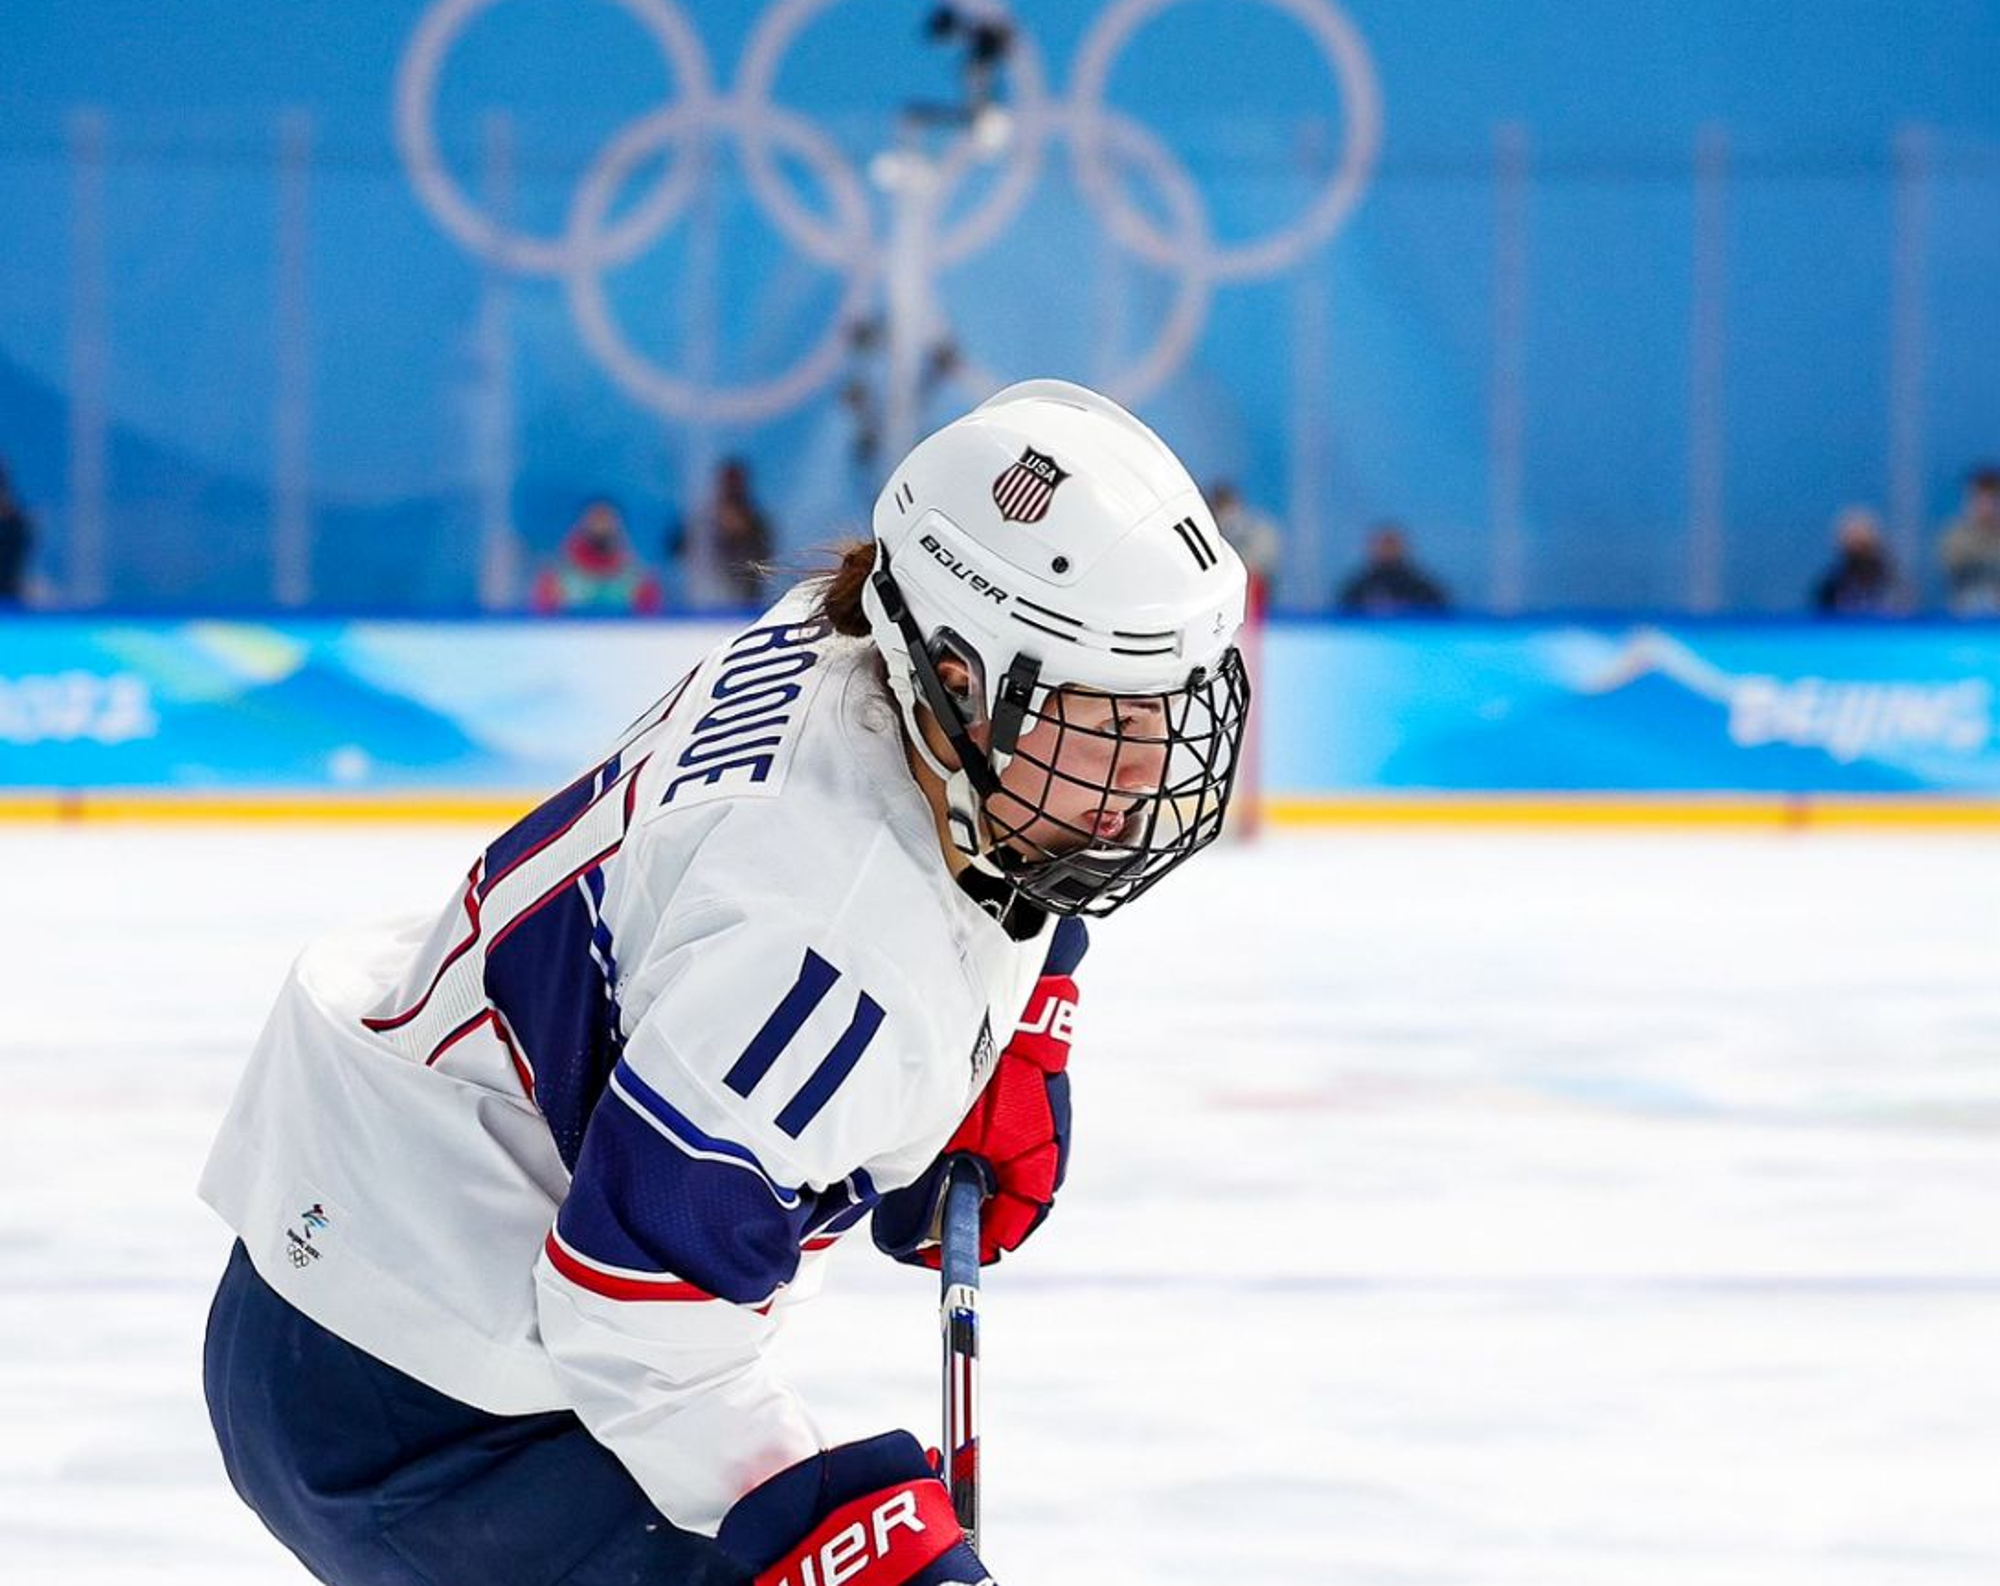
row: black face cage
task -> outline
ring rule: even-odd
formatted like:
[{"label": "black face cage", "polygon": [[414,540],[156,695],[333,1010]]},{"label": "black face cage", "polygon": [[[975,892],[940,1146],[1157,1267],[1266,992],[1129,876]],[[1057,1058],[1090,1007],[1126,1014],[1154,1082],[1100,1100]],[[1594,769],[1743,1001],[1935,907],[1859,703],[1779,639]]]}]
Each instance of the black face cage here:
[{"label": "black face cage", "polygon": [[[923,696],[980,796],[994,847],[991,856],[1019,895],[1052,914],[1102,917],[1139,895],[1220,836],[1237,773],[1250,704],[1250,687],[1240,652],[1232,646],[1213,670],[1196,668],[1182,689],[1164,693],[1124,695],[1054,689],[1038,685],[1039,664],[1019,656],[999,684],[989,735],[993,751],[1038,774],[1000,776],[971,738],[964,700],[946,689],[937,670],[938,655],[954,649],[948,637],[934,645],[921,633],[881,550],[871,581],[889,618],[899,625]],[[1056,729],[1047,744],[1022,747],[1045,724]],[[964,657],[975,676],[973,698],[984,694],[976,655]],[[1076,774],[1080,764],[1098,769],[1090,780]],[[1110,725],[1086,725],[1079,715]]]},{"label": "black face cage", "polygon": [[[1102,917],[1139,895],[1220,836],[1237,775],[1251,693],[1241,654],[1232,647],[1213,671],[1197,671],[1184,688],[1166,694],[1112,695],[1043,690],[1024,713],[1012,759],[1036,773],[1030,778],[1013,768],[983,803],[999,863],[1016,889],[1035,905],[1057,914]],[[1034,741],[1044,725],[1055,729],[1046,743]],[[1088,779],[1076,773],[1079,765],[1093,768]]]}]

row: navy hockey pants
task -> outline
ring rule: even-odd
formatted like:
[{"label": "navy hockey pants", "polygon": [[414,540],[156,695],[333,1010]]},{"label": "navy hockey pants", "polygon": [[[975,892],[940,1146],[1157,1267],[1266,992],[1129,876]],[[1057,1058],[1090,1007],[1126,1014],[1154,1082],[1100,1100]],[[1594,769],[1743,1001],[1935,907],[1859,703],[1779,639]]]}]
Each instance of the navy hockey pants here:
[{"label": "navy hockey pants", "polygon": [[263,1281],[237,1243],[211,1308],[205,1350],[206,1397],[228,1475],[240,1496],[317,1577],[336,1586],[739,1586],[746,1578],[707,1539],[676,1529],[658,1513],[621,1464],[568,1412],[498,1417],[445,1396],[336,1337],[292,1307]]}]

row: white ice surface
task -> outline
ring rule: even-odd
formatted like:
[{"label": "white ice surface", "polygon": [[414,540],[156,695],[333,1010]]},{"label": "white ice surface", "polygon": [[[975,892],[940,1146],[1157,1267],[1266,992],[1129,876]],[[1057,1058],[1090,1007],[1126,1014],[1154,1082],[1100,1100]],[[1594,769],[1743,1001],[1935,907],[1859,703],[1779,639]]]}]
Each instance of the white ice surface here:
[{"label": "white ice surface", "polygon": [[[988,1561],[1007,1585],[1993,1586],[2000,1564],[2000,850],[1983,838],[1357,835],[1280,839],[1208,857],[1097,934],[1075,1067],[1078,1152],[1058,1213],[1027,1249],[989,1274],[985,1308]],[[228,1237],[190,1192],[210,1133],[285,961],[319,927],[449,895],[481,832],[13,830],[0,838],[0,1581],[231,1586],[305,1579],[227,1491],[198,1391],[201,1320]],[[786,1350],[836,1439],[903,1424],[934,1436],[937,1359],[933,1281],[877,1258],[861,1237]]]}]

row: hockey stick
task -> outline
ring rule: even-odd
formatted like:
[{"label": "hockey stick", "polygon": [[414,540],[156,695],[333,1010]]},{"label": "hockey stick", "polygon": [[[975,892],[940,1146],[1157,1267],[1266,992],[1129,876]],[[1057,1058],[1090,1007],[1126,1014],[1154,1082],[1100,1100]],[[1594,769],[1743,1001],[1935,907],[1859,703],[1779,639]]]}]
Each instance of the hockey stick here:
[{"label": "hockey stick", "polygon": [[979,1446],[977,1422],[978,1300],[980,1277],[980,1214],[986,1188],[978,1167],[963,1159],[954,1161],[948,1171],[941,1230],[941,1325],[943,1337],[943,1477],[968,1544],[975,1547],[979,1523]]}]

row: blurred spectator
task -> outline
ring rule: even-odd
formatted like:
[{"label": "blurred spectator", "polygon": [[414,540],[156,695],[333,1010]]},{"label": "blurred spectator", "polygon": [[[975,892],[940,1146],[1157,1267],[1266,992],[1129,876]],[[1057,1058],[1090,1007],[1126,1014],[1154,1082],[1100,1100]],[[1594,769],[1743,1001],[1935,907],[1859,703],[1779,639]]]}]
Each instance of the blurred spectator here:
[{"label": "blurred spectator", "polygon": [[1442,585],[1410,559],[1407,538],[1402,526],[1393,522],[1380,524],[1370,533],[1366,562],[1339,590],[1338,605],[1345,612],[1375,616],[1397,615],[1412,612],[1434,612],[1446,610],[1450,602]]},{"label": "blurred spectator", "polygon": [[1212,482],[1208,492],[1209,504],[1223,538],[1238,552],[1251,578],[1253,608],[1262,608],[1277,574],[1282,548],[1281,533],[1273,519],[1246,504],[1233,480],[1219,479]]},{"label": "blurred spectator", "polygon": [[2000,613],[2000,468],[1982,465],[1968,476],[1962,512],[1947,528],[1940,548],[1947,579],[1949,607],[1955,615],[1989,615]]},{"label": "blurred spectator", "polygon": [[696,604],[724,603],[743,606],[761,603],[768,563],[773,549],[769,522],[753,493],[748,464],[732,457],[718,464],[709,500],[669,537],[668,556],[682,564],[684,584]]},{"label": "blurred spectator", "polygon": [[545,613],[653,613],[662,607],[659,581],[631,549],[620,508],[608,499],[598,498],[587,503],[565,536],[554,561],[539,573],[534,588],[534,608]]},{"label": "blurred spectator", "polygon": [[1836,557],[1812,588],[1813,609],[1828,615],[1894,615],[1908,608],[1888,551],[1878,515],[1866,507],[1853,506],[1842,511],[1835,523]]},{"label": "blurred spectator", "polygon": [[33,525],[13,494],[10,481],[4,465],[0,465],[0,607],[20,605],[24,598],[27,562],[33,539]]}]

